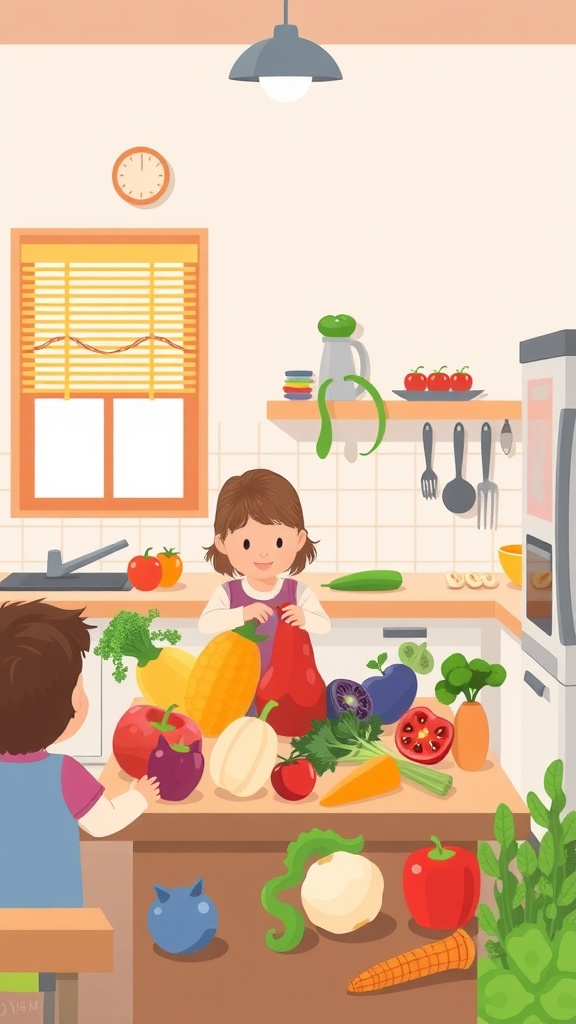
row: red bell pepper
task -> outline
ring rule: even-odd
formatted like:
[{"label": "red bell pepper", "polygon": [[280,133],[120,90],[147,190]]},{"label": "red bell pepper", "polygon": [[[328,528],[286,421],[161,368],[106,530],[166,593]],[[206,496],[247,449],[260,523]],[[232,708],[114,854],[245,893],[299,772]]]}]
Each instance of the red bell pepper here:
[{"label": "red bell pepper", "polygon": [[310,636],[303,628],[290,625],[281,618],[283,608],[277,608],[278,622],[273,645],[270,664],[261,679],[256,694],[256,707],[259,715],[270,700],[276,701],[278,705],[268,714],[267,721],[279,735],[292,738],[303,736],[311,730],[313,719],[324,720],[327,716],[327,705],[326,686],[316,667]]},{"label": "red bell pepper", "polygon": [[403,886],[405,902],[414,920],[420,927],[436,930],[455,930],[467,924],[476,912],[480,897],[480,870],[476,854],[458,846],[443,847],[439,839],[433,836],[431,840],[435,845],[430,848],[421,849],[409,855],[405,863],[403,874]]}]

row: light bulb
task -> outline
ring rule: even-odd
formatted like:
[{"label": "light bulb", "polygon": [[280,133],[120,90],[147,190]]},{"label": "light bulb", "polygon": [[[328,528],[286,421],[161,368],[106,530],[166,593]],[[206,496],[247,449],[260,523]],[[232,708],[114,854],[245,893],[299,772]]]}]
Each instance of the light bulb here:
[{"label": "light bulb", "polygon": [[275,100],[281,102],[292,102],[301,99],[308,91],[312,82],[312,77],[298,76],[270,76],[268,77],[260,77],[259,81],[262,88],[266,95]]}]

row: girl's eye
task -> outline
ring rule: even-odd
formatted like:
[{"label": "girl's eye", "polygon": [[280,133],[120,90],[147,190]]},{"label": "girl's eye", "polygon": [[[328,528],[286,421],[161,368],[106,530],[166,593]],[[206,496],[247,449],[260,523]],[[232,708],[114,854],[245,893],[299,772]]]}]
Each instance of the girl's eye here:
[{"label": "girl's eye", "polygon": [[276,545],[278,548],[282,548],[283,544],[283,542],[282,538],[278,538],[276,542]]},{"label": "girl's eye", "polygon": [[243,546],[245,550],[248,550],[250,547],[250,541],[247,539],[246,538],[243,542]]}]

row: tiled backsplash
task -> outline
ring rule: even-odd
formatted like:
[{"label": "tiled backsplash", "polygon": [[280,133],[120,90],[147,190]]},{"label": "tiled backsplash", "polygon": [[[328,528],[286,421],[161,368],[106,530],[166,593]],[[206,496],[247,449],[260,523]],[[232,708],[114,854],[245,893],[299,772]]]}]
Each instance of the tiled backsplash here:
[{"label": "tiled backsplash", "polygon": [[[517,444],[513,458],[502,453],[497,441],[492,476],[500,488],[497,530],[477,530],[475,512],[469,519],[449,514],[441,500],[441,489],[454,475],[454,459],[450,443],[436,443],[433,466],[439,477],[439,499],[425,501],[419,487],[425,463],[421,445],[410,442],[385,442],[376,454],[348,464],[339,444],[325,461],[318,460],[313,443],[297,443],[271,423],[220,425],[209,458],[209,517],[205,519],[10,519],[9,454],[0,453],[0,570],[43,570],[48,548],[61,548],[65,560],[126,537],[129,547],[89,569],[123,569],[129,556],[151,546],[155,551],[170,545],[180,551],[188,570],[199,571],[206,567],[203,549],[211,543],[214,511],[219,488],[228,477],[260,465],[285,475],[299,490],[309,536],[318,543],[318,559],[313,567],[319,571],[346,573],[366,568],[396,568],[402,571],[499,571],[498,548],[501,544],[521,542],[521,446]],[[478,442],[468,443],[464,475],[475,485],[482,478]]]}]

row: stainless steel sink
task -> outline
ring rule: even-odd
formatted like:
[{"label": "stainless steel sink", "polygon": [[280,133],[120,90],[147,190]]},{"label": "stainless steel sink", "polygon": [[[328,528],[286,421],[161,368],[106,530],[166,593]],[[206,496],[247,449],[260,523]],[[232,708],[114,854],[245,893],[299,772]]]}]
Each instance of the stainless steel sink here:
[{"label": "stainless steel sink", "polygon": [[123,591],[132,590],[132,585],[129,580],[126,573],[80,573],[68,574],[61,577],[49,577],[46,573],[28,572],[15,572],[7,576],[4,580],[0,581],[0,591],[26,592],[37,591]]},{"label": "stainless steel sink", "polygon": [[61,550],[55,549],[48,551],[46,573],[19,572],[13,573],[0,582],[0,591],[26,592],[39,591],[125,591],[133,589],[126,573],[80,573],[75,571],[127,546],[127,540],[122,540],[64,563],[62,561]]}]

